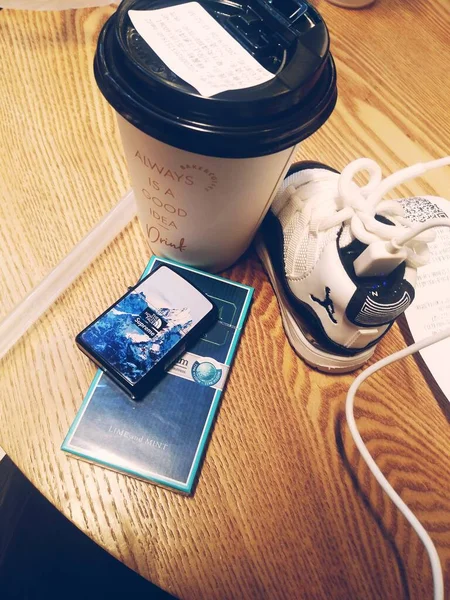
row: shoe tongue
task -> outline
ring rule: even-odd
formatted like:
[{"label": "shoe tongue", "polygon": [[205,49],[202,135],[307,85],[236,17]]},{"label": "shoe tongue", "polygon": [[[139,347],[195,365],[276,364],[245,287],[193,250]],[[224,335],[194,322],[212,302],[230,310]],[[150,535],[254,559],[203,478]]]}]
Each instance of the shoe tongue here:
[{"label": "shoe tongue", "polygon": [[287,190],[291,185],[298,190],[304,186],[308,188],[308,192],[311,193],[311,186],[313,192],[317,193],[323,184],[323,182],[336,181],[339,175],[335,171],[324,168],[312,167],[296,171],[287,176],[278,190],[271,206],[272,212],[277,216],[290,201],[290,193],[287,193]]}]

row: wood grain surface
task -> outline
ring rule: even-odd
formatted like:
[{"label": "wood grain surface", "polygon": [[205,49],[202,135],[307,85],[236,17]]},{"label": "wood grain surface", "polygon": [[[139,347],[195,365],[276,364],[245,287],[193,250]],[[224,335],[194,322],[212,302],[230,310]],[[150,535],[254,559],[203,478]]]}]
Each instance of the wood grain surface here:
[{"label": "wood grain surface", "polygon": [[[418,538],[377,485],[351,442],[343,414],[345,395],[353,376],[328,376],[312,371],[295,355],[284,336],[276,300],[253,250],[224,275],[256,287],[255,299],[210,442],[195,495],[190,498],[66,457],[59,449],[96,369],[75,347],[74,335],[136,280],[150,256],[138,223],[134,221],[4,358],[0,368],[0,444],[37,488],[86,534],[127,565],[182,599],[423,599],[431,597],[431,574],[426,554]],[[91,67],[97,36],[113,6],[99,9],[43,13],[0,11],[0,315],[5,316],[71,249],[118,200],[130,184],[113,112],[96,88]],[[302,146],[302,157],[323,161],[339,169],[361,155],[377,159],[386,175],[403,166],[449,154],[449,2],[445,0],[380,0],[367,10],[349,11],[319,0],[314,3],[327,20],[339,74],[339,103],[330,121]],[[356,403],[359,428],[378,464],[433,537],[444,565],[447,595],[450,599],[450,404],[437,390],[431,391],[420,365],[411,357],[379,373],[363,386]],[[397,194],[449,194],[450,171],[442,169],[401,187]],[[404,346],[405,338],[397,325],[378,347],[374,360]]]}]

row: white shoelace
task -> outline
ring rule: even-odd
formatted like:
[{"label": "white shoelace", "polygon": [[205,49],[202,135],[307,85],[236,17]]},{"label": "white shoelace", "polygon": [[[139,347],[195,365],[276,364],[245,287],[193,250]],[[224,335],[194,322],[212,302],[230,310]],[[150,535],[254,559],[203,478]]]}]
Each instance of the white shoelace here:
[{"label": "white shoelace", "polygon": [[[295,203],[296,209],[302,213],[302,221],[312,234],[317,234],[348,222],[353,236],[365,244],[381,241],[387,242],[390,252],[405,248],[407,255],[406,262],[409,266],[418,267],[427,263],[429,258],[427,243],[434,239],[434,235],[426,230],[439,226],[450,225],[450,220],[440,218],[430,219],[424,223],[414,224],[405,218],[402,205],[396,200],[382,200],[385,194],[408,180],[415,178],[430,170],[450,164],[450,155],[441,159],[425,163],[420,163],[401,170],[383,179],[380,166],[373,160],[366,158],[358,159],[348,164],[339,176],[332,171],[316,170],[315,179],[311,179],[311,170],[297,173],[295,185],[289,185],[277,199],[272,208],[277,215],[288,198]],[[356,175],[364,170],[370,174],[368,184],[360,187],[354,180]],[[383,224],[375,218],[376,214],[386,216],[394,225]]]}]

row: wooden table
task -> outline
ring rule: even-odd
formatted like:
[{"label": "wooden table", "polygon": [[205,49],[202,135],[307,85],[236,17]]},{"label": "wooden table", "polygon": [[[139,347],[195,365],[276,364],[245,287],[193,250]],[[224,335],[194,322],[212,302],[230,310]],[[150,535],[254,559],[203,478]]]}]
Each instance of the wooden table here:
[{"label": "wooden table", "polygon": [[[137,220],[126,229],[1,362],[0,444],[39,490],[86,534],[130,567],[177,596],[192,599],[234,598],[387,599],[431,597],[431,578],[428,559],[414,532],[383,494],[361,460],[349,436],[342,408],[352,376],[328,376],[311,371],[294,353],[283,334],[277,301],[253,251],[225,275],[256,287],[256,296],[193,498],[186,497],[68,458],[59,449],[96,369],[75,347],[74,335],[137,278],[150,255]],[[6,315],[118,200],[130,185],[114,115],[97,89],[92,75],[92,61],[98,33],[113,7],[55,13],[0,12],[0,182],[0,316]],[[449,152],[449,9],[448,0],[381,0],[365,11],[347,11],[318,0],[315,4],[328,21],[339,74],[340,99],[329,124],[303,145],[302,155],[340,168],[356,157],[367,155],[378,160],[386,174],[411,163],[437,158]],[[413,357],[378,374],[365,384],[357,400],[358,420],[363,436],[382,470],[429,531],[438,548],[450,592],[450,432],[448,402],[430,390]],[[442,169],[401,187],[398,193],[449,195],[450,171]],[[404,346],[404,338],[396,325],[376,351],[376,359]]]}]

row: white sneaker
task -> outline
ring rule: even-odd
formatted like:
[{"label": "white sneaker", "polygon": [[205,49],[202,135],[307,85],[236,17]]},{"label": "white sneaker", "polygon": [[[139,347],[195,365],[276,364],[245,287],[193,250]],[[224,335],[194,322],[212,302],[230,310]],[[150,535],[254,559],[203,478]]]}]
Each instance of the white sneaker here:
[{"label": "white sneaker", "polygon": [[[424,231],[444,223],[440,219],[447,217],[429,198],[412,198],[398,201],[383,200],[383,196],[396,186],[431,169],[450,164],[450,156],[440,160],[404,169],[383,180],[380,167],[371,159],[359,159],[349,164],[341,174],[329,167],[318,163],[298,163],[293,165],[278,192],[257,236],[256,247],[277,296],[287,337],[296,352],[310,365],[320,370],[339,373],[348,372],[358,368],[372,356],[377,343],[414,299],[417,267],[428,262],[428,242],[433,239],[433,233]],[[359,171],[368,171],[370,176],[368,185],[360,187],[352,180]]]}]

